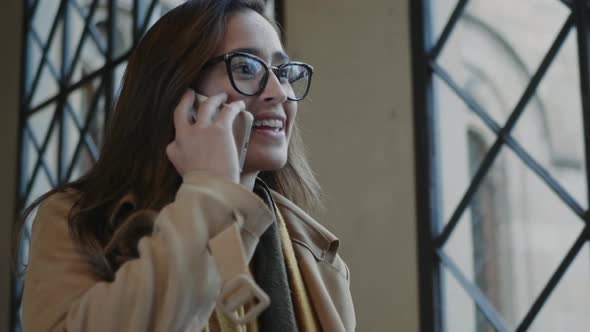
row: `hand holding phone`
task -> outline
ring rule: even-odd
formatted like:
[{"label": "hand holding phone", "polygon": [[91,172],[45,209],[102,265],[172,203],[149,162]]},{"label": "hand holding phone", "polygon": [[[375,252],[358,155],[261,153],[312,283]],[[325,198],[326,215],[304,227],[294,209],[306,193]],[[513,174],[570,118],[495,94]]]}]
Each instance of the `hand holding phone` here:
[{"label": "hand holding phone", "polygon": [[[253,123],[253,117],[251,113],[246,110],[241,110],[235,118],[233,124],[232,129],[235,142],[236,148],[238,152],[238,157],[240,172],[242,171],[245,160],[250,137]],[[196,93],[197,102],[201,103],[205,102],[209,97]],[[191,111],[194,121],[196,121],[196,110],[194,107]],[[223,106],[227,106],[227,104],[223,104]]]},{"label": "hand holding phone", "polygon": [[[184,94],[174,112],[175,138],[168,146],[166,152],[169,159],[181,176],[194,171],[202,171],[228,178],[233,182],[240,183],[240,173],[245,159],[245,155],[253,118],[250,113],[244,111],[245,104],[241,101],[226,104],[227,95],[223,94],[212,96],[205,101],[198,103],[196,93],[191,90]],[[199,111],[193,111],[196,106]]]},{"label": "hand holding phone", "polygon": [[[241,180],[239,174],[243,165],[254,116],[245,110],[245,105],[242,101],[226,104],[227,95],[216,95],[209,98],[197,95],[191,90],[184,95],[174,112],[175,137],[166,150],[169,159],[180,174],[184,176],[187,172],[202,171],[227,177],[237,183]],[[243,248],[240,227],[244,222],[242,214],[236,213],[234,216],[235,220],[226,228],[209,239],[207,247],[214,258],[223,283],[216,305],[236,324],[246,324],[256,319],[259,314],[270,305],[270,298],[255,282],[249,271]],[[235,309],[246,304],[246,313],[238,314]]]}]

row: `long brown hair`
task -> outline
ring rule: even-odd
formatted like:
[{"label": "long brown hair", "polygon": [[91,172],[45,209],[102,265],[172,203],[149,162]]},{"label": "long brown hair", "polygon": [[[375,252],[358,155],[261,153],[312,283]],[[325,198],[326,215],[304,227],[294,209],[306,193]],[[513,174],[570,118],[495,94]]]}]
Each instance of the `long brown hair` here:
[{"label": "long brown hair", "polygon": [[[112,280],[114,273],[120,264],[129,258],[127,254],[113,254],[109,247],[112,239],[122,228],[118,219],[112,217],[118,208],[117,204],[126,196],[132,195],[135,199],[130,209],[138,211],[158,211],[172,200],[181,183],[181,178],[167,158],[165,148],[174,138],[173,111],[181,96],[191,84],[197,81],[204,64],[215,55],[224,37],[225,19],[233,13],[245,10],[252,10],[264,16],[264,2],[257,0],[192,0],[177,7],[166,14],[147,32],[131,55],[124,76],[121,89],[97,163],[80,179],[60,186],[43,195],[26,209],[16,229],[22,230],[24,221],[41,202],[54,193],[74,188],[78,198],[68,217],[71,235],[97,274],[105,280]],[[308,164],[299,130],[295,124],[291,137],[287,165],[281,170],[261,173],[260,177],[272,188],[285,196],[304,209],[311,212],[320,205],[320,188]],[[136,244],[137,238],[130,237],[126,246],[133,248]],[[142,233],[147,227],[133,230]]]}]

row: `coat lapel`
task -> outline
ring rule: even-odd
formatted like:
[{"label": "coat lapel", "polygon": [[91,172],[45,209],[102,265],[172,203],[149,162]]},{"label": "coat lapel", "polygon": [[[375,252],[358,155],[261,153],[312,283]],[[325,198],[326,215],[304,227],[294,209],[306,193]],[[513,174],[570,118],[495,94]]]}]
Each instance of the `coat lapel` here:
[{"label": "coat lapel", "polygon": [[271,191],[274,200],[281,212],[290,235],[298,261],[300,271],[319,321],[324,331],[353,331],[356,325],[349,287],[348,270],[338,254],[339,240],[331,233],[297,206],[278,193]]}]

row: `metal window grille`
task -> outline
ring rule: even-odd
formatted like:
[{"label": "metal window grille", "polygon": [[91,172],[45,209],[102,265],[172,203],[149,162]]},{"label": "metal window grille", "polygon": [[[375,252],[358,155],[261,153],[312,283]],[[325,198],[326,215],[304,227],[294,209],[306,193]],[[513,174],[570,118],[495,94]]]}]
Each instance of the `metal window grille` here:
[{"label": "metal window grille", "polygon": [[[501,125],[462,87],[438,60],[463,15],[469,0],[459,0],[454,8],[437,40],[433,40],[430,19],[431,0],[411,1],[413,67],[414,85],[416,158],[417,172],[416,178],[419,256],[420,264],[420,301],[421,331],[445,331],[445,316],[442,269],[447,270],[473,300],[479,313],[478,320],[484,318],[495,331],[509,331],[508,327],[491,301],[474,282],[469,280],[453,258],[446,254],[442,248],[461,222],[469,222],[470,218],[460,219],[474,202],[476,193],[480,188],[485,177],[502,149],[510,149],[530,171],[537,175],[544,183],[583,223],[583,228],[547,282],[515,329],[517,331],[527,331],[570,266],[590,238],[590,213],[512,136],[513,129],[531,101],[570,31],[577,30],[577,45],[584,137],[584,155],[586,166],[586,187],[590,190],[588,159],[590,155],[590,22],[589,3],[584,0],[563,0],[559,1],[571,11],[538,67],[535,71],[505,123]],[[495,135],[495,141],[475,170],[472,178],[460,201],[446,224],[441,223],[440,203],[441,180],[437,170],[440,157],[435,145],[436,123],[439,110],[434,106],[433,79],[441,80]]]}]

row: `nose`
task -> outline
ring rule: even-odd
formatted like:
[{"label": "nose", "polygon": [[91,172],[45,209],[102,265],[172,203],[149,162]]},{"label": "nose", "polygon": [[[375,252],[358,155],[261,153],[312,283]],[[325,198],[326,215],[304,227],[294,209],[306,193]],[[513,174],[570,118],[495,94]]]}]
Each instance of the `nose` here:
[{"label": "nose", "polygon": [[261,94],[261,98],[266,102],[271,102],[282,103],[286,101],[288,97],[288,91],[287,93],[288,86],[281,84],[276,72],[276,71],[271,69],[269,72],[267,81],[266,85]]}]

